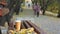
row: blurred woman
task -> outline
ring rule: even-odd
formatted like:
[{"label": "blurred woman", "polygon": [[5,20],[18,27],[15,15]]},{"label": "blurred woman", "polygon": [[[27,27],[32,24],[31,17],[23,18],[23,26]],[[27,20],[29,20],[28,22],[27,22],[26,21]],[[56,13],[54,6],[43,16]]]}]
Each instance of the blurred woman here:
[{"label": "blurred woman", "polygon": [[4,26],[4,25],[7,20],[8,23],[7,19],[10,19],[5,15],[8,15],[9,11],[9,10],[10,9],[6,8],[7,3],[2,1],[1,3],[0,1],[0,26]]},{"label": "blurred woman", "polygon": [[38,3],[36,3],[33,5],[34,15],[38,15],[36,16],[39,17],[39,14],[40,8]]}]

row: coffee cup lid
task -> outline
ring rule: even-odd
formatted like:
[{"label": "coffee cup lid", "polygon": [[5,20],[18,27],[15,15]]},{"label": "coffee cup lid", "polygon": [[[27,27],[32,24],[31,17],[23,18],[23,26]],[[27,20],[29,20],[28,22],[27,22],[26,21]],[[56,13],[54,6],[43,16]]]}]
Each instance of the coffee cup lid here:
[{"label": "coffee cup lid", "polygon": [[21,20],[17,20],[14,22],[21,22]]}]

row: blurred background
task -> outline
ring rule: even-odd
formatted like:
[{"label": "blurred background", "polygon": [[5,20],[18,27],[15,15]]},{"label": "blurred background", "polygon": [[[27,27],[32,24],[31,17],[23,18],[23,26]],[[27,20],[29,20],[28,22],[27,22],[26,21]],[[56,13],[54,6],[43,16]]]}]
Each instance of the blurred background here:
[{"label": "blurred background", "polygon": [[[22,18],[22,20],[25,19],[29,20],[29,19],[36,25],[40,28],[45,32],[48,34],[60,34],[60,0],[0,0],[0,26],[3,26],[1,27],[6,26],[3,24],[7,23],[8,25],[7,26],[8,28],[9,24],[11,21],[16,19],[17,17],[18,19]],[[38,7],[37,10],[33,7],[37,6]],[[36,4],[37,4],[37,5],[36,6]],[[35,15],[35,13],[36,13],[36,14]]]}]

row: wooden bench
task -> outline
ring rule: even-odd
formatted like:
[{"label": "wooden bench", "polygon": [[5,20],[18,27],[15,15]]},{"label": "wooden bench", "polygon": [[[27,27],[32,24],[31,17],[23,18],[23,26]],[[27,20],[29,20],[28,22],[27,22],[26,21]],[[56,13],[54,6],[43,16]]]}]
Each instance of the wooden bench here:
[{"label": "wooden bench", "polygon": [[25,29],[33,27],[34,28],[34,32],[36,32],[38,34],[45,34],[43,30],[42,30],[37,26],[33,23],[31,21],[23,20],[21,24],[21,29]]}]

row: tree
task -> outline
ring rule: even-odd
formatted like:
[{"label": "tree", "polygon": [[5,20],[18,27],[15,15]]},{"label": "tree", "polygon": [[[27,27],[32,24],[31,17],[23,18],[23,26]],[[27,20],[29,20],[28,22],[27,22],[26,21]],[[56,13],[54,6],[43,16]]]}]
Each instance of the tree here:
[{"label": "tree", "polygon": [[[44,15],[46,10],[48,10],[52,12],[53,10],[53,12],[57,12],[58,7],[58,3],[57,0],[39,0],[40,2],[40,6],[41,6],[43,11],[43,15]],[[58,11],[58,13],[59,13],[59,12]]]},{"label": "tree", "polygon": [[52,12],[57,13],[58,9],[58,4],[57,0],[53,0],[53,2],[49,2],[48,5],[47,10],[48,10]]},{"label": "tree", "polygon": [[59,17],[60,19],[60,0],[57,0],[59,5],[58,8],[59,6],[58,11],[59,9],[57,17]]},{"label": "tree", "polygon": [[43,16],[45,13],[46,9],[48,5],[49,0],[39,0],[40,2],[41,9],[43,10]]},{"label": "tree", "polygon": [[34,0],[30,0],[32,1],[32,4],[34,4]]},{"label": "tree", "polygon": [[[48,2],[47,6],[49,6],[50,8],[47,9],[51,9],[53,11],[55,9],[55,12],[57,12],[57,10],[58,10],[58,14],[57,17],[60,17],[60,0],[49,0],[49,2]],[[58,9],[56,10],[56,9]],[[51,6],[51,7],[50,6]]]}]

